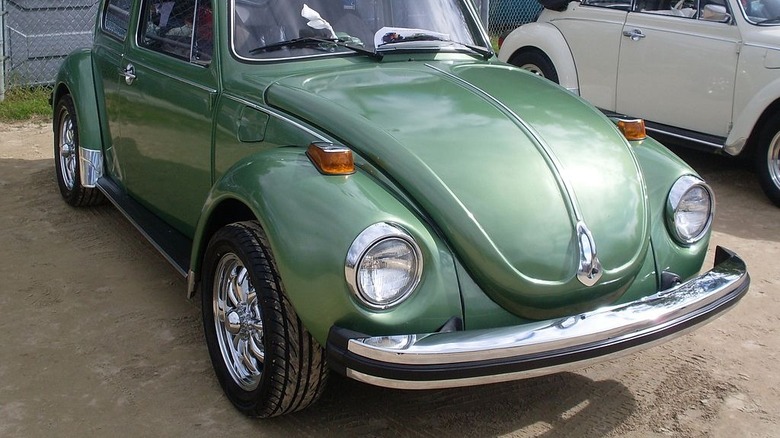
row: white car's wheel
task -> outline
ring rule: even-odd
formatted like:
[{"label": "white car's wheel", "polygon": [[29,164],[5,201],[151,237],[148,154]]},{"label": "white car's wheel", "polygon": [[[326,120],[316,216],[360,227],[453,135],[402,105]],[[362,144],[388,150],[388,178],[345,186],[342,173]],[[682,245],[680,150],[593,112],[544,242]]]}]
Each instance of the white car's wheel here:
[{"label": "white car's wheel", "polygon": [[756,155],[756,168],[762,188],[770,200],[780,208],[780,113],[777,113],[767,120],[758,138],[758,149]]},{"label": "white car's wheel", "polygon": [[557,72],[552,62],[547,55],[538,50],[526,50],[513,54],[509,59],[509,63],[556,83],[559,83]]}]

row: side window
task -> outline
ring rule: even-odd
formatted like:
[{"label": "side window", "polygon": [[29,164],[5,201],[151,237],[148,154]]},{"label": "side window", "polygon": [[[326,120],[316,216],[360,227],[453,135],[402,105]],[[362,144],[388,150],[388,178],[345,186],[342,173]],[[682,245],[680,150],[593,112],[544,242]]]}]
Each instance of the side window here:
[{"label": "side window", "polygon": [[631,6],[631,0],[582,0],[581,3],[583,5],[599,7],[627,11],[629,11]]},{"label": "side window", "polygon": [[695,18],[697,11],[696,0],[637,0],[635,10],[638,12],[687,18]]},{"label": "side window", "polygon": [[106,9],[104,13],[102,27],[104,31],[117,37],[123,39],[126,37],[129,23],[130,11],[132,4],[132,0],[109,0],[106,4]]},{"label": "side window", "polygon": [[201,63],[206,63],[210,62],[213,46],[213,32],[211,0],[182,0],[170,1],[150,0],[145,3],[140,31],[139,45],[146,48],[192,62]]},{"label": "side window", "polygon": [[700,0],[701,7],[699,13],[699,19],[707,21],[715,21],[725,23],[731,22],[731,14],[726,1],[724,0]]}]

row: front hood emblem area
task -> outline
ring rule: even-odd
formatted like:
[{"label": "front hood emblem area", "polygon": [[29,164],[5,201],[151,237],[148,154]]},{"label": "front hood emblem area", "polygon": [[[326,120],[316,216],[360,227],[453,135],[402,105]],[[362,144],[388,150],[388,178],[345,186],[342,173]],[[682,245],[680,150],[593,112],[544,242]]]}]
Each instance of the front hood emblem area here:
[{"label": "front hood emblem area", "polygon": [[582,284],[589,287],[597,283],[603,274],[603,270],[600,262],[598,258],[595,243],[591,233],[583,221],[579,221],[576,225],[577,240],[579,244],[580,257],[579,267],[577,271],[577,278]]}]

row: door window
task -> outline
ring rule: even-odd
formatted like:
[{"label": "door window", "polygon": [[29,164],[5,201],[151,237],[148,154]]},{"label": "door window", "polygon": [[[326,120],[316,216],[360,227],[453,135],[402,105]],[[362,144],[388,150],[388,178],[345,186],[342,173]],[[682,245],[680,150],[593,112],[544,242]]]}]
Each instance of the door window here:
[{"label": "door window", "polygon": [[213,30],[211,0],[192,0],[160,1],[152,0],[145,3],[139,45],[146,48],[192,62],[201,63],[208,63],[211,59],[213,47]]}]

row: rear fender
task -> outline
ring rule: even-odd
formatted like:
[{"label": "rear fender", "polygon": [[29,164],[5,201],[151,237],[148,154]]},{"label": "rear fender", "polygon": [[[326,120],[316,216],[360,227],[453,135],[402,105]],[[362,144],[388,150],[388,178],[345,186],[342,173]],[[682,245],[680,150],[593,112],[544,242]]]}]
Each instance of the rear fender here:
[{"label": "rear fender", "polygon": [[[264,151],[248,157],[236,164],[217,181],[204,206],[204,215],[197,228],[193,248],[191,270],[197,274],[203,268],[200,264],[211,235],[220,225],[212,225],[226,214],[222,209],[228,205],[235,206],[239,203],[251,211],[265,232],[287,295],[306,327],[323,346],[326,341],[328,332],[333,324],[377,334],[397,334],[423,328],[437,330],[452,317],[462,317],[459,292],[453,259],[443,242],[424,225],[422,221],[385,188],[361,170],[349,176],[324,176],[317,171],[305,155],[303,148],[287,147]],[[345,261],[348,249],[357,235],[370,225],[384,221],[401,225],[418,242],[423,254],[423,276],[418,288],[407,300],[391,310],[372,311],[361,305],[351,293],[345,279]]]},{"label": "rear fender", "polygon": [[79,122],[79,137],[80,147],[89,150],[99,152],[103,150],[95,82],[92,66],[92,56],[90,50],[85,48],[74,51],[65,59],[58,72],[52,98],[53,107],[55,107],[59,99],[65,94],[70,94],[74,102],[77,118]]}]

